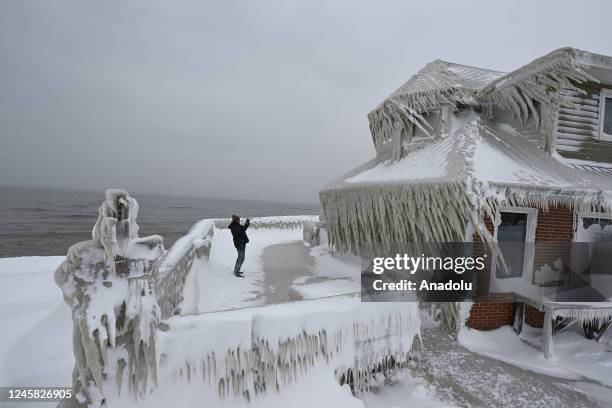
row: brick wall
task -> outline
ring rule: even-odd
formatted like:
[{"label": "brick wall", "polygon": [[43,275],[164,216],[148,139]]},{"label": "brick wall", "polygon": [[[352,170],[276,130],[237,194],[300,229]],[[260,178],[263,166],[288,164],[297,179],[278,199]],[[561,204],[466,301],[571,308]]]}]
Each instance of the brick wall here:
[{"label": "brick wall", "polygon": [[[548,264],[552,266],[552,262],[560,258],[566,268],[569,263],[569,249],[573,236],[573,217],[571,209],[563,207],[554,207],[546,211],[540,210],[538,216],[538,222],[536,230],[536,256],[534,262],[534,269],[538,269],[541,265]],[[480,330],[492,330],[504,325],[512,324],[514,317],[514,309],[521,303],[515,303],[513,294],[488,294],[490,275],[490,262],[486,262],[485,271],[477,276],[477,290],[475,302],[471,309],[469,318],[467,322],[468,327]],[[525,320],[531,327],[542,327],[544,314],[536,309],[527,305],[525,311]],[[484,221],[488,230],[493,234],[494,230],[494,223],[486,216]],[[478,252],[479,237],[474,235],[475,248]]]},{"label": "brick wall", "polygon": [[466,326],[479,330],[492,330],[504,325],[508,325],[512,324],[514,315],[514,303],[477,302],[472,305],[469,318]]},{"label": "brick wall", "polygon": [[562,207],[560,208],[551,208],[548,212],[540,211],[538,217],[538,223],[536,231],[536,247],[534,263],[535,278],[537,282],[549,285],[554,285],[555,281],[547,282],[542,282],[538,276],[538,270],[545,265],[552,266],[560,260],[562,264],[561,272],[567,273],[569,270],[571,247],[571,242],[573,238],[573,218],[571,209]]},{"label": "brick wall", "polygon": [[546,213],[544,210],[540,210],[538,216],[538,223],[536,231],[536,242],[541,241],[553,241],[558,242],[563,241],[567,241],[571,242],[573,238],[573,217],[571,209],[563,207],[557,207],[555,208],[550,208]]}]

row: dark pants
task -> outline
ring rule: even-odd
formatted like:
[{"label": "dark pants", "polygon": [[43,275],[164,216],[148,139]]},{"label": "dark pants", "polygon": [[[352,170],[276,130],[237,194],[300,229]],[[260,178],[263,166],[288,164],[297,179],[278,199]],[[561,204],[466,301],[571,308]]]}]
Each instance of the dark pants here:
[{"label": "dark pants", "polygon": [[234,274],[238,274],[245,259],[245,255],[246,245],[241,245],[236,247],[236,248],[238,255],[235,266],[234,270]]}]

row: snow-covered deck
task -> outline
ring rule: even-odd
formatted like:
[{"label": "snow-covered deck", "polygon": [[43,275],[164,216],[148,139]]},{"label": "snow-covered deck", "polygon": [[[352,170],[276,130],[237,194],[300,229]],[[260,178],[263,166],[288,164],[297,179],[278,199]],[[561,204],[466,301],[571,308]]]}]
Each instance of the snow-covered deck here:
[{"label": "snow-covered deck", "polygon": [[[188,280],[197,284],[186,287],[185,298],[181,307],[183,313],[198,313],[256,306],[302,299],[354,293],[360,292],[360,266],[357,259],[332,257],[325,241],[317,247],[309,248],[302,241],[303,237],[302,224],[279,223],[273,224],[274,218],[253,219],[248,234],[251,242],[247,245],[246,258],[242,270],[246,278],[241,279],[233,276],[232,272],[236,257],[236,253],[229,229],[223,228],[224,222],[217,222],[212,235],[210,247],[210,255],[208,259],[195,259]],[[316,221],[317,217],[299,217],[299,221]]]},{"label": "snow-covered deck", "polygon": [[[157,342],[156,385],[147,389],[154,395],[135,403],[133,394],[119,391],[129,386],[114,365],[105,368],[104,395],[110,406],[166,406],[180,396],[186,406],[205,400],[212,406],[241,406],[248,400],[255,406],[269,406],[270,401],[282,401],[301,393],[306,396],[311,388],[327,391],[319,396],[321,405],[361,406],[344,381],[358,390],[367,390],[372,368],[383,371],[407,364],[414,337],[418,333],[420,322],[416,304],[362,304],[354,293],[359,291],[359,269],[356,264],[331,257],[324,244],[310,249],[302,241],[302,219],[297,221],[254,219],[245,266],[246,279],[233,277],[232,268],[236,256],[229,230],[216,228],[215,223],[200,222],[165,255],[159,277],[174,283],[186,278],[184,285],[174,284],[171,289],[182,288],[181,302],[175,310],[182,313],[162,320]],[[7,336],[0,361],[2,385],[49,384],[65,385],[70,383],[72,366],[70,313],[52,280],[53,270],[62,258],[42,259],[40,265],[33,261],[33,267],[41,269],[36,278],[46,275],[38,284],[34,279],[32,293],[45,292],[56,310],[50,317],[36,312],[30,321],[23,312],[19,317],[23,320],[11,336]],[[24,276],[10,272],[25,265],[21,259],[10,259],[0,263],[1,288],[21,286]],[[22,301],[7,293],[8,304],[0,303],[0,315],[16,305],[23,307],[32,300],[27,297]],[[50,347],[43,342],[57,330],[60,340]],[[210,258],[192,255],[204,248],[210,252]],[[107,351],[110,355],[123,352],[110,347]],[[287,271],[288,261],[295,270]]]}]

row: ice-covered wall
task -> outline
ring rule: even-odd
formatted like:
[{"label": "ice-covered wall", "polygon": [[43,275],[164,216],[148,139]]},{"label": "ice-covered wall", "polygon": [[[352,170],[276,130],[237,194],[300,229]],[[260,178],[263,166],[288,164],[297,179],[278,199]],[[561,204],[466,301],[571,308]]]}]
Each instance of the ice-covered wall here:
[{"label": "ice-covered wall", "polygon": [[163,239],[159,236],[138,238],[138,226],[136,222],[138,207],[136,200],[123,190],[108,190],[99,210],[99,216],[92,233],[93,239],[75,244],[69,250],[66,259],[55,272],[55,281],[62,290],[65,302],[71,307],[73,322],[73,349],[75,360],[73,375],[73,397],[59,404],[63,407],[88,406],[102,406],[105,400],[104,383],[115,378],[120,388],[123,384],[134,394],[144,394],[157,380],[157,362],[156,343],[160,314],[155,292],[155,284],[158,272],[158,260],[163,252]]},{"label": "ice-covered wall", "polygon": [[[407,364],[420,324],[417,303],[361,303],[359,297],[342,297],[330,298],[238,310],[174,317],[166,321],[168,328],[160,334],[159,387],[143,402],[146,407],[162,406],[162,397],[180,393],[181,401],[186,405],[197,402],[188,399],[204,395],[211,404],[218,399],[238,399],[251,400],[262,394],[279,392],[284,387],[299,381],[311,370],[322,369],[335,374],[338,381],[351,384],[357,393],[366,389],[373,384],[374,376],[388,373]],[[113,394],[118,404],[126,399]],[[191,387],[192,392],[184,393],[186,387]]]}]

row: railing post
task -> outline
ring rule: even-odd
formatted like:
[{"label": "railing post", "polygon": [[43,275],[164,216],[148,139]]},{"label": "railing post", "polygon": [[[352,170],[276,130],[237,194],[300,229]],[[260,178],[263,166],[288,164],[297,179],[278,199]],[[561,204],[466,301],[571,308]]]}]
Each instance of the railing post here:
[{"label": "railing post", "polygon": [[542,333],[542,351],[546,359],[549,359],[553,355],[554,347],[554,329],[552,313],[551,307],[547,306],[544,306],[545,310],[544,321]]},{"label": "railing post", "polygon": [[105,387],[114,385],[121,393],[123,384],[127,384],[128,391],[138,396],[143,394],[157,379],[156,341],[160,318],[155,289],[158,272],[158,260],[163,252],[163,242],[160,236],[138,238],[136,221],[137,203],[127,192],[119,190],[108,190],[106,199],[101,205],[92,240],[77,243],[69,249],[66,259],[55,272],[55,282],[62,289],[64,300],[71,308],[73,323],[73,351],[75,359],[75,367],[73,371],[73,397],[60,402],[59,407],[99,407],[105,404]]}]

